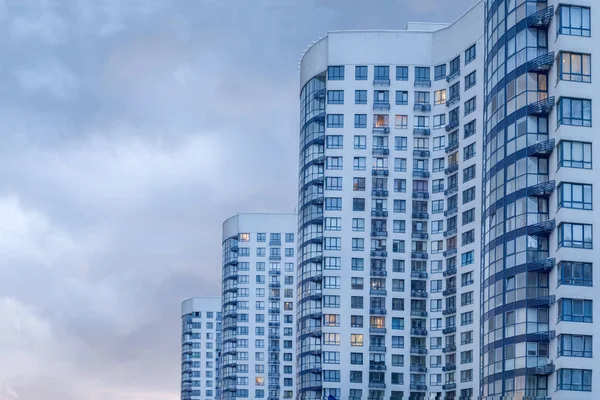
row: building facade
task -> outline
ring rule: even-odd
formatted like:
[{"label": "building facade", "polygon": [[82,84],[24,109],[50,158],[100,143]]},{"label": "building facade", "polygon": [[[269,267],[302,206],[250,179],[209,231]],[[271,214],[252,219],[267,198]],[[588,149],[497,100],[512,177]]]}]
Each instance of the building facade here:
[{"label": "building facade", "polygon": [[592,113],[598,115],[598,102],[592,102],[595,93],[591,75],[600,73],[600,65],[591,63],[592,55],[600,44],[591,38],[592,25],[600,21],[598,2],[593,0],[556,1],[487,1],[485,7],[485,123],[483,155],[482,276],[481,319],[482,337],[481,394],[483,399],[598,399],[600,388],[592,382],[595,348],[599,346],[593,318],[599,305],[595,300],[592,267],[598,253],[593,244],[593,199],[598,188],[594,183],[593,154],[598,153],[600,144],[592,132]]},{"label": "building facade", "polygon": [[181,400],[214,400],[219,399],[219,360],[221,337],[221,297],[195,297],[184,300],[181,305],[182,333],[181,341],[182,345],[181,394]]},{"label": "building facade", "polygon": [[295,395],[296,371],[294,362],[296,329],[294,307],[296,296],[295,271],[297,214],[274,214],[241,214],[231,217],[223,223],[222,248],[223,261],[222,276],[222,300],[223,322],[222,349],[222,384],[221,388],[223,399],[230,400],[243,398],[277,400],[292,399]]},{"label": "building facade", "polygon": [[471,399],[479,395],[479,359],[480,263],[483,123],[484,4],[478,3],[453,24],[410,23],[404,31],[359,31],[331,32],[308,49],[301,60],[299,205],[298,212],[297,398],[301,400],[326,399],[371,400]]}]

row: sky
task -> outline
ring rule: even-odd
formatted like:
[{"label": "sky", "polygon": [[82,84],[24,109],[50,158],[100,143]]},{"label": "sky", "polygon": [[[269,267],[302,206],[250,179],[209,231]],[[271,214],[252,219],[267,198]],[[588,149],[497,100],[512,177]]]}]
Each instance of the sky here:
[{"label": "sky", "polygon": [[0,158],[0,400],[179,400],[180,370],[180,302],[187,297],[220,294],[221,221],[238,212],[291,212],[295,207],[297,182],[299,58],[308,45],[331,29],[402,29],[406,21],[451,22],[471,6],[473,0],[0,0]]}]

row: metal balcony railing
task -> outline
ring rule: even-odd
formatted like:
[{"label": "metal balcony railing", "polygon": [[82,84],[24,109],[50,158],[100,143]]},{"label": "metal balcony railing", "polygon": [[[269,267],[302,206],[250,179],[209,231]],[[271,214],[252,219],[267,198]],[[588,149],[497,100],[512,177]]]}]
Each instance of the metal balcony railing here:
[{"label": "metal balcony railing", "polygon": [[430,128],[422,127],[415,127],[413,130],[413,134],[416,135],[425,136],[429,136],[431,132]]},{"label": "metal balcony railing", "polygon": [[389,101],[374,101],[373,105],[373,109],[376,110],[388,110],[390,109],[390,105]]},{"label": "metal balcony railing", "polygon": [[416,87],[431,87],[431,80],[429,79],[417,78],[416,80],[415,78],[414,85]]},{"label": "metal balcony railing", "polygon": [[449,122],[445,127],[445,129],[447,132],[452,130],[458,127],[459,125],[459,120],[457,119]]},{"label": "metal balcony railing", "polygon": [[376,134],[388,134],[390,133],[390,129],[389,126],[373,126],[373,133]]},{"label": "metal balcony railing", "polygon": [[555,52],[548,52],[533,59],[527,62],[527,67],[529,72],[546,72],[550,70],[554,62]]},{"label": "metal balcony railing", "polygon": [[457,94],[452,96],[446,101],[446,106],[449,107],[459,102],[460,100],[460,96],[461,95]]},{"label": "metal balcony railing", "polygon": [[555,6],[551,5],[527,17],[527,23],[528,27],[543,29],[548,28],[552,20],[554,13],[554,7]]},{"label": "metal balcony railing", "polygon": [[459,170],[459,165],[456,161],[455,163],[450,164],[444,171],[446,175],[449,175]]},{"label": "metal balcony railing", "polygon": [[546,237],[550,235],[555,228],[555,220],[547,220],[549,221],[544,221],[533,224],[528,226],[527,231],[528,235],[542,237]]},{"label": "metal balcony railing", "polygon": [[527,108],[528,115],[548,116],[555,104],[555,100],[554,95],[550,97],[546,98],[533,103],[529,104]]},{"label": "metal balcony railing", "polygon": [[527,187],[527,192],[528,196],[547,198],[553,193],[556,187],[556,182],[553,180],[549,181],[540,183]]},{"label": "metal balcony railing", "polygon": [[371,192],[372,197],[388,197],[389,195],[389,191],[385,189],[373,189]]},{"label": "metal balcony railing", "polygon": [[544,259],[533,261],[529,261],[527,265],[527,270],[530,272],[538,271],[543,272],[548,272],[554,268],[555,264],[556,263],[555,258],[544,258]]},{"label": "metal balcony railing", "polygon": [[548,158],[552,153],[555,147],[555,139],[551,139],[539,142],[532,145],[527,148],[527,153],[529,157]]},{"label": "metal balcony railing", "polygon": [[457,140],[455,140],[451,142],[445,148],[445,153],[447,154],[452,152],[453,151],[458,149],[459,147],[459,141]]},{"label": "metal balcony railing", "polygon": [[414,104],[414,111],[428,112],[431,111],[431,103],[419,102]]},{"label": "metal balcony railing", "polygon": [[460,75],[460,68],[458,68],[454,70],[449,72],[449,73],[446,77],[446,81],[449,82]]}]

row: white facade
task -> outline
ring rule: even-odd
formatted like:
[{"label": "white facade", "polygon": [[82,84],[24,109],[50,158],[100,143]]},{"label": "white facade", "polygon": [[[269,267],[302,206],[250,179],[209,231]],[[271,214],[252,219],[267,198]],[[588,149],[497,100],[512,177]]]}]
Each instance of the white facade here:
[{"label": "white facade", "polygon": [[219,360],[221,333],[221,297],[195,297],[184,300],[181,305],[182,333],[182,365],[181,388],[181,400],[211,400],[218,399],[219,375],[218,366]]},{"label": "white facade", "polygon": [[295,275],[296,245],[295,236],[297,221],[296,214],[274,214],[240,214],[230,218],[223,223],[223,274],[222,297],[223,321],[222,352],[222,393],[224,399],[259,399],[278,400],[294,398],[296,373],[294,360],[295,348],[295,310],[296,288]]},{"label": "white facade", "polygon": [[410,23],[405,31],[360,31],[332,32],[309,48],[301,60],[301,114],[298,263],[298,399],[325,399],[374,400],[469,399],[478,394],[479,368],[479,327],[481,176],[484,44],[483,3],[478,3],[453,24]]}]

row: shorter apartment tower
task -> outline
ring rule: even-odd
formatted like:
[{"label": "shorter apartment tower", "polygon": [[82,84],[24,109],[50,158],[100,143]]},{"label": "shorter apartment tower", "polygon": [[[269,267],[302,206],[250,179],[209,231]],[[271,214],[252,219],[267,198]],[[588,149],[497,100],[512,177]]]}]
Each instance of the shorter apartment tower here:
[{"label": "shorter apartment tower", "polygon": [[223,259],[222,282],[223,335],[222,340],[222,395],[224,400],[245,399],[258,399],[279,400],[295,398],[295,315],[294,305],[296,297],[295,274],[295,235],[297,220],[296,214],[271,213],[267,214],[238,214],[223,222],[223,236],[222,249]]},{"label": "shorter apartment tower", "polygon": [[182,329],[182,364],[181,387],[181,400],[215,400],[219,398],[218,388],[219,384],[219,373],[218,369],[221,337],[221,297],[194,297],[183,301],[181,307]]}]

